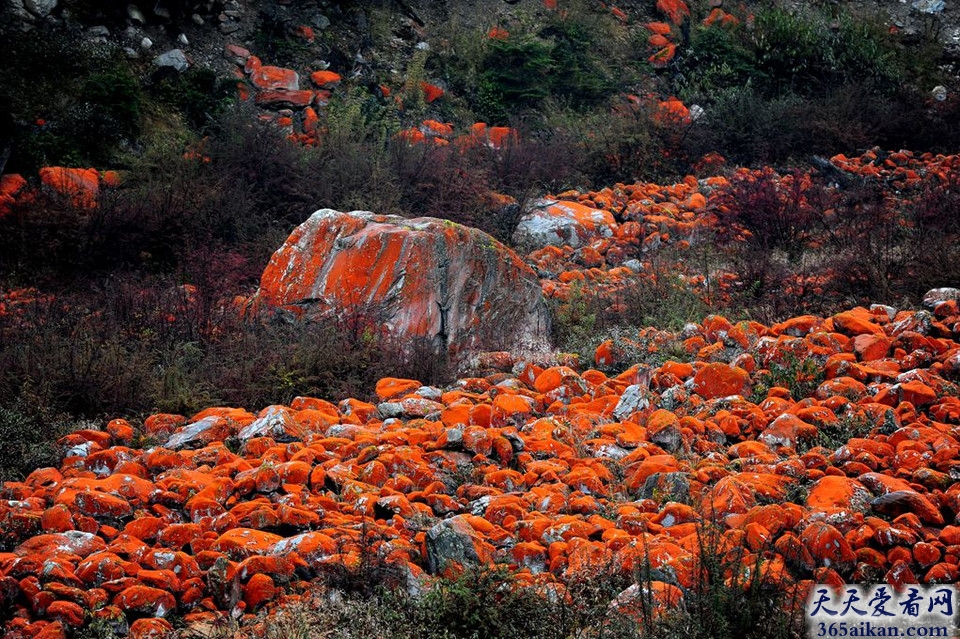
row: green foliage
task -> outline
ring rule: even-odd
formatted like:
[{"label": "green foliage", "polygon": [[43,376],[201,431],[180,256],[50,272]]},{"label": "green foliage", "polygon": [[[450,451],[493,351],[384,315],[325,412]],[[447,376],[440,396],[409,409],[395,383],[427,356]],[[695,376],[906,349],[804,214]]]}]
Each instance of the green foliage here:
[{"label": "green foliage", "polygon": [[598,299],[587,290],[578,280],[571,285],[571,291],[568,299],[561,302],[553,301],[551,329],[553,334],[553,341],[562,350],[568,352],[575,352],[581,350],[584,343],[591,344],[596,340],[597,308]]},{"label": "green foliage", "polygon": [[140,85],[136,78],[127,70],[121,67],[95,74],[86,79],[81,90],[84,99],[92,105],[91,119],[98,121],[98,129],[90,132],[111,136],[116,139],[134,138],[139,132],[141,101]]},{"label": "green foliage", "polygon": [[778,8],[772,8],[759,12],[756,16],[752,41],[757,70],[769,79],[778,89],[784,86],[799,87],[809,83],[828,71],[831,65],[831,51],[824,37],[826,30],[822,18],[811,15],[802,15]]},{"label": "green foliage", "polygon": [[234,82],[220,78],[210,69],[195,66],[182,73],[169,73],[161,74],[161,78],[150,87],[151,94],[157,102],[171,106],[179,111],[194,130],[201,130],[220,115],[233,99],[236,91]]},{"label": "green foliage", "polygon": [[847,444],[851,439],[868,437],[874,427],[874,422],[867,415],[850,410],[839,417],[835,423],[821,425],[818,429],[817,436],[810,446],[821,446],[829,450],[835,450]]},{"label": "green foliage", "polygon": [[412,622],[426,631],[428,636],[444,636],[468,639],[476,637],[504,638],[511,637],[519,638],[540,636],[541,626],[546,617],[542,600],[529,590],[515,587],[507,571],[500,569],[475,568],[467,570],[455,579],[440,579],[408,613]]},{"label": "green foliage", "polygon": [[532,34],[512,35],[505,40],[492,40],[484,65],[483,80],[493,87],[502,100],[513,110],[536,106],[550,94],[551,90],[550,82],[557,65],[554,55],[556,45],[551,41]]},{"label": "green foliage", "polygon": [[877,19],[863,18],[856,19],[846,13],[840,19],[833,50],[835,65],[851,80],[856,78],[867,79],[882,92],[889,92],[907,76],[907,65],[902,59],[904,53],[901,47],[895,42],[883,23]]},{"label": "green foliage", "polygon": [[297,64],[311,52],[309,45],[301,38],[294,36],[293,31],[295,24],[284,7],[273,4],[264,4],[258,14],[259,24],[253,36],[255,49],[263,58],[278,66],[292,66]]},{"label": "green foliage", "polygon": [[744,85],[748,81],[756,81],[760,72],[756,65],[755,51],[744,42],[741,35],[735,30],[702,25],[692,30],[689,47],[681,61],[682,78],[680,96],[686,99],[701,100],[715,95],[719,92]]},{"label": "green foliage", "polygon": [[778,573],[765,558],[763,552],[751,553],[743,546],[726,552],[721,551],[723,536],[719,529],[704,526],[697,532],[701,559],[698,563],[694,586],[688,597],[688,623],[682,617],[678,625],[690,627],[688,637],[708,639],[730,637],[788,639],[799,636],[803,622],[803,601],[791,600],[786,588],[789,577]]},{"label": "green foliage", "polygon": [[44,408],[43,404],[37,405],[32,391],[28,385],[15,394],[2,394],[13,400],[8,403],[0,403],[0,482],[21,480],[33,470],[40,467],[55,466],[59,463],[59,453],[54,442],[59,437],[66,433],[67,428],[61,418]]},{"label": "green foliage", "polygon": [[12,154],[5,170],[30,174],[43,165],[80,165],[103,164],[113,159],[122,145],[138,136],[141,129],[141,109],[143,102],[139,83],[131,71],[129,63],[111,48],[97,48],[85,42],[80,34],[69,30],[45,26],[26,33],[11,29],[0,31],[0,56],[6,61],[0,70],[0,140],[12,142]]},{"label": "green foliage", "polygon": [[800,358],[788,352],[782,362],[771,362],[766,370],[761,373],[754,387],[751,402],[760,403],[765,399],[770,388],[779,387],[788,389],[792,398],[797,401],[813,396],[816,390],[825,379],[825,374],[822,364],[813,358]]}]

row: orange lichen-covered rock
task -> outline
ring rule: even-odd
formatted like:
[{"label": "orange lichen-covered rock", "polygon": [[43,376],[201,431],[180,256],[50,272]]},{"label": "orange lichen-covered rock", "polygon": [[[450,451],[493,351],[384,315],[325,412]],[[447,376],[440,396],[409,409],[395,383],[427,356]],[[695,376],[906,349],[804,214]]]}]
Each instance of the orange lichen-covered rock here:
[{"label": "orange lichen-covered rock", "polygon": [[445,92],[441,87],[427,82],[421,82],[420,87],[424,95],[424,99],[427,103],[431,103],[443,96]]},{"label": "orange lichen-covered rock", "polygon": [[872,335],[883,335],[883,330],[879,325],[875,323],[875,316],[871,315],[866,309],[859,308],[852,310],[843,312],[833,316],[831,319],[835,327],[840,331],[848,335],[854,336],[867,334]]},{"label": "orange lichen-covered rock", "polygon": [[631,586],[619,594],[611,603],[611,612],[625,616],[638,624],[648,623],[652,620],[660,619],[669,613],[684,606],[684,598],[683,591],[675,585],[653,580]]},{"label": "orange lichen-covered rock", "polygon": [[859,512],[865,512],[868,508],[872,496],[869,490],[857,480],[846,477],[828,475],[818,480],[810,490],[807,497],[806,504],[809,508],[824,512],[828,512],[838,509],[847,509]]},{"label": "orange lichen-covered rock", "polygon": [[128,637],[131,639],[160,639],[169,635],[173,630],[173,625],[165,619],[159,618],[144,617],[136,620],[130,625]]},{"label": "orange lichen-covered rock", "polygon": [[307,107],[313,102],[315,95],[313,91],[305,90],[273,89],[266,89],[257,93],[255,100],[256,104],[264,108],[273,109],[293,108],[300,109]]},{"label": "orange lichen-covered rock", "polygon": [[125,589],[116,596],[113,603],[125,612],[154,617],[163,617],[176,610],[176,600],[172,594],[160,589],[140,585],[136,585]]},{"label": "orange lichen-covered rock", "polygon": [[[629,605],[641,596],[647,616],[695,588],[705,552],[749,569],[717,576],[726,580],[753,579],[802,591],[814,580],[839,586],[845,580],[886,580],[891,583],[955,583],[960,577],[960,527],[951,525],[960,509],[960,486],[956,485],[960,404],[951,394],[960,369],[948,364],[960,351],[953,328],[935,324],[936,314],[874,307],[826,318],[802,317],[772,327],[711,316],[676,333],[643,328],[633,342],[619,336],[616,342],[652,355],[677,343],[700,361],[632,366],[620,375],[582,369],[576,358],[538,354],[528,361],[502,349],[479,358],[476,375],[441,388],[394,376],[376,383],[376,405],[350,398],[332,401],[304,396],[251,413],[239,408],[212,407],[191,417],[150,416],[145,429],[169,446],[136,449],[123,420],[69,434],[58,441],[68,455],[59,467],[33,470],[23,481],[4,483],[0,503],[0,537],[12,552],[0,553],[0,603],[4,635],[75,634],[85,609],[93,620],[113,615],[141,629],[166,628],[160,617],[184,613],[189,621],[230,615],[254,624],[251,613],[307,594],[315,577],[356,567],[365,551],[386,560],[412,592],[427,585],[426,572],[450,576],[471,565],[504,564],[520,572],[516,583],[561,589],[560,581],[600,570],[644,571],[665,580],[657,592],[624,594],[616,609],[629,617]],[[657,217],[671,220],[672,210],[696,216],[700,183],[692,178],[667,189],[632,184],[574,196],[581,204],[615,210],[660,206]],[[608,253],[622,236],[593,241],[588,252],[554,246],[536,253],[538,267],[602,289]],[[763,375],[794,357],[822,363],[826,380],[813,391],[784,380],[775,387]],[[767,390],[761,399],[749,393],[750,374]],[[787,500],[793,488],[809,491],[804,500]],[[410,261],[405,278],[422,265]],[[714,531],[717,543],[700,543]],[[336,277],[354,277],[346,267]]]},{"label": "orange lichen-covered rock", "polygon": [[611,213],[575,202],[541,199],[535,201],[527,207],[513,235],[513,239],[516,244],[533,249],[549,246],[570,246],[574,248],[588,244],[596,239],[613,237],[617,225]]},{"label": "orange lichen-covered rock", "polygon": [[327,70],[320,70],[312,73],[310,77],[312,82],[317,86],[321,88],[328,88],[336,85],[340,83],[342,78],[339,73]]},{"label": "orange lichen-covered rock", "polygon": [[243,599],[247,606],[248,610],[253,611],[257,609],[274,597],[276,593],[276,587],[273,579],[269,575],[257,573],[253,575],[248,582],[243,588]]},{"label": "orange lichen-covered rock", "polygon": [[698,394],[706,399],[710,399],[743,394],[749,381],[749,375],[745,369],[721,363],[711,363],[699,370],[694,377],[693,390]]},{"label": "orange lichen-covered rock", "polygon": [[268,555],[283,538],[279,535],[248,528],[234,528],[221,535],[213,545],[213,549],[235,558],[242,559],[254,555]]},{"label": "orange lichen-covered rock", "polygon": [[657,0],[657,9],[667,16],[673,24],[679,24],[683,21],[684,17],[689,17],[690,13],[689,8],[683,0]]},{"label": "orange lichen-covered rock", "polygon": [[431,218],[407,219],[364,212],[342,213],[326,209],[318,211],[292,233],[283,247],[275,253],[263,274],[258,299],[271,306],[304,309],[323,314],[348,312],[366,314],[372,331],[381,327],[407,339],[425,339],[456,354],[474,349],[495,338],[497,344],[542,340],[548,325],[546,307],[535,275],[513,252],[478,230]]},{"label": "orange lichen-covered rock", "polygon": [[82,208],[90,208],[96,205],[99,196],[100,176],[96,169],[88,169],[57,167],[44,167],[39,170],[39,176],[42,184],[57,193],[71,199],[75,206]]},{"label": "orange lichen-covered rock", "polygon": [[20,174],[5,174],[0,176],[0,217],[7,215],[11,210],[18,197],[27,185],[26,181]]},{"label": "orange lichen-covered rock", "polygon": [[811,555],[820,565],[828,568],[850,566],[856,559],[856,555],[843,535],[833,526],[824,522],[814,522],[805,528],[800,537],[801,540]]},{"label": "orange lichen-covered rock", "polygon": [[297,73],[292,70],[274,66],[256,65],[251,66],[250,79],[251,83],[259,90],[280,90],[295,91],[299,89],[299,78]]}]

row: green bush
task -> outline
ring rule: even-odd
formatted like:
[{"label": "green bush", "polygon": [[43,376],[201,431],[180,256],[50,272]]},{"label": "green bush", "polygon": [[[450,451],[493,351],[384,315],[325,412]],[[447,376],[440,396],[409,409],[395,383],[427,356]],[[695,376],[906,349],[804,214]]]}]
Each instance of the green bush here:
[{"label": "green bush", "polygon": [[0,71],[0,139],[11,141],[12,153],[5,171],[31,174],[44,165],[80,165],[103,164],[112,160],[124,143],[137,137],[140,131],[142,98],[139,83],[131,71],[129,63],[113,47],[98,48],[84,41],[82,34],[72,29],[43,25],[25,34],[12,27],[0,28],[0,56],[5,62]]},{"label": "green bush", "polygon": [[426,636],[445,636],[467,639],[483,637],[496,638],[523,638],[543,637],[543,625],[548,619],[543,600],[532,591],[516,587],[505,570],[477,568],[467,570],[456,578],[440,580],[407,612],[409,623],[426,631]]},{"label": "green bush", "polygon": [[63,420],[42,406],[37,406],[29,384],[19,390],[17,395],[5,394],[8,398],[15,398],[9,403],[0,403],[0,482],[21,480],[35,468],[59,465],[59,454],[54,440],[68,432]]},{"label": "green bush", "polygon": [[490,85],[507,105],[513,110],[536,106],[551,93],[550,79],[556,68],[556,61],[554,57],[555,43],[532,34],[512,35],[505,40],[495,40],[490,42],[490,48],[485,61],[482,79]]},{"label": "green bush", "polygon": [[752,40],[757,69],[778,92],[785,89],[802,90],[823,76],[832,66],[831,51],[828,40],[824,38],[826,30],[822,19],[811,15],[800,15],[777,7],[759,12],[756,16]]},{"label": "green bush", "polygon": [[710,100],[723,91],[764,80],[756,64],[756,56],[754,50],[743,40],[743,36],[738,30],[701,25],[692,30],[689,46],[683,53],[680,62],[681,75],[678,81],[680,98],[699,102]]},{"label": "green bush", "polygon": [[199,131],[212,122],[220,115],[235,97],[236,92],[235,83],[230,80],[219,78],[213,70],[195,66],[182,73],[171,72],[160,74],[160,78],[149,88],[154,101],[174,107],[183,115],[194,130]]}]

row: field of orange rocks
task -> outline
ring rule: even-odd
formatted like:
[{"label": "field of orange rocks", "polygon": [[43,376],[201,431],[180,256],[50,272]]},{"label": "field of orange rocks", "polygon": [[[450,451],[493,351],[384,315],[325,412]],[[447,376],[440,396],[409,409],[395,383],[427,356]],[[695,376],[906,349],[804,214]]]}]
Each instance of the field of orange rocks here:
[{"label": "field of orange rocks", "polygon": [[[157,414],[145,420],[142,433],[120,418],[100,430],[80,430],[60,439],[63,463],[3,485],[0,506],[0,604],[6,637],[64,636],[91,619],[110,619],[140,638],[168,628],[174,615],[189,625],[229,615],[239,619],[309,591],[332,567],[356,565],[371,556],[394,568],[405,589],[415,592],[470,565],[507,565],[523,584],[547,584],[598,569],[628,572],[648,564],[657,600],[682,598],[692,587],[705,552],[723,558],[741,551],[744,574],[802,596],[813,582],[955,583],[960,577],[960,398],[960,316],[954,291],[934,291],[921,311],[856,307],[828,317],[801,316],[770,326],[712,316],[674,336],[693,357],[628,368],[616,375],[500,356],[500,370],[438,388],[407,379],[381,379],[374,402],[298,397],[288,406],[210,408],[192,416]],[[783,372],[796,360],[816,362],[812,382]],[[673,193],[677,210],[692,197],[685,186]]]}]

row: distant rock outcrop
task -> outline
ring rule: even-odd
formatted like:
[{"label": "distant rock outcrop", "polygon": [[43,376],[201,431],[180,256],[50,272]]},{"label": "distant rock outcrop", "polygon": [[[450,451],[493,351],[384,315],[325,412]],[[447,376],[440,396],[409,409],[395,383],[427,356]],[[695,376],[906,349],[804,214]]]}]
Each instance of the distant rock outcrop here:
[{"label": "distant rock outcrop", "polygon": [[258,300],[271,306],[297,310],[298,314],[361,314],[401,339],[425,339],[457,356],[478,349],[500,349],[541,341],[546,335],[550,323],[537,276],[509,249],[479,230],[432,218],[409,219],[360,211],[346,213],[326,209],[317,211],[291,234],[283,246],[275,253],[262,276]]}]

